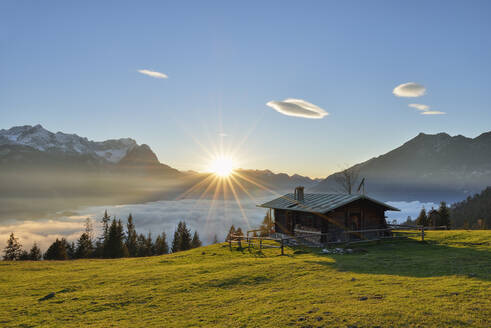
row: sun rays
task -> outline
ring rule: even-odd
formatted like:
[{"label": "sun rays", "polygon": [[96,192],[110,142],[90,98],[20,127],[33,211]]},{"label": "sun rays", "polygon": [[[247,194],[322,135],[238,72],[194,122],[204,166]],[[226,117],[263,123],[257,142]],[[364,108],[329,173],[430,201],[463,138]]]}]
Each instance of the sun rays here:
[{"label": "sun rays", "polygon": [[[263,197],[266,192],[269,195],[276,195],[277,193],[248,175],[246,170],[239,168],[243,164],[250,161],[250,157],[246,156],[241,150],[242,146],[246,144],[249,136],[254,128],[248,130],[244,137],[236,139],[231,135],[223,133],[219,133],[217,139],[213,138],[213,135],[203,136],[199,138],[195,135],[191,135],[197,146],[201,149],[202,155],[199,161],[202,165],[202,173],[197,173],[190,178],[192,182],[185,192],[180,195],[178,199],[190,198],[199,201],[203,199],[207,199],[211,200],[208,210],[205,229],[208,229],[209,223],[216,214],[218,210],[222,210],[226,214],[231,207],[238,208],[243,223],[242,227],[248,230],[252,228],[250,221],[242,204],[243,200],[248,198],[254,202],[258,202],[258,191],[261,191]],[[232,224],[233,218],[225,217],[224,225]]]},{"label": "sun rays", "polygon": [[[188,134],[200,149],[202,154],[201,159],[197,158],[197,163],[201,163],[201,173],[196,173],[190,176],[188,188],[176,199],[196,199],[196,207],[200,201],[206,199],[210,201],[204,229],[206,235],[214,235],[216,231],[211,231],[210,223],[216,215],[223,215],[223,225],[227,227],[233,223],[237,217],[229,217],[229,210],[233,207],[238,209],[243,223],[241,227],[250,230],[259,222],[251,223],[243,204],[246,198],[257,204],[265,197],[288,197],[279,193],[266,183],[259,181],[253,171],[240,168],[243,164],[254,162],[255,158],[247,156],[247,152],[242,149],[243,145],[247,145],[248,137],[253,133],[255,125],[241,137],[223,133],[209,133],[199,137],[194,134]],[[326,220],[331,221],[326,215],[319,213],[318,215]]]},{"label": "sun rays", "polygon": [[213,173],[221,177],[226,177],[230,176],[235,168],[235,163],[234,159],[230,156],[221,155],[214,158],[209,165],[209,170]]}]

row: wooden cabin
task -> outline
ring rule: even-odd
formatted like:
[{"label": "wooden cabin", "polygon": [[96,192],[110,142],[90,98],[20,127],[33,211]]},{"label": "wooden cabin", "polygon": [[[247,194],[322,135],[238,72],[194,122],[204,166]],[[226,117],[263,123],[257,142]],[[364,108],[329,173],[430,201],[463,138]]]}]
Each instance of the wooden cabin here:
[{"label": "wooden cabin", "polygon": [[382,202],[361,194],[317,193],[304,193],[304,187],[297,187],[294,192],[272,200],[259,206],[272,209],[276,233],[294,236],[299,235],[319,235],[317,242],[323,243],[365,238],[370,240],[375,234],[379,237],[380,231],[369,231],[362,234],[352,232],[359,230],[368,230],[387,229],[385,211],[398,211],[400,210]]}]

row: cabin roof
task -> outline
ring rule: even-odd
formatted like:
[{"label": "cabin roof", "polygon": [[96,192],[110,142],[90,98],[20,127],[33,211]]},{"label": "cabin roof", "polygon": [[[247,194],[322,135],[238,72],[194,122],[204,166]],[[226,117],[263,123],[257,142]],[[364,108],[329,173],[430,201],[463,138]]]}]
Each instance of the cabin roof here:
[{"label": "cabin roof", "polygon": [[370,201],[383,207],[387,210],[396,211],[400,211],[399,209],[369,197],[365,195],[357,194],[324,193],[308,193],[304,194],[304,201],[300,202],[294,199],[294,193],[289,193],[287,194],[258,206],[260,207],[296,211],[320,213],[325,213],[358,200],[363,199]]}]

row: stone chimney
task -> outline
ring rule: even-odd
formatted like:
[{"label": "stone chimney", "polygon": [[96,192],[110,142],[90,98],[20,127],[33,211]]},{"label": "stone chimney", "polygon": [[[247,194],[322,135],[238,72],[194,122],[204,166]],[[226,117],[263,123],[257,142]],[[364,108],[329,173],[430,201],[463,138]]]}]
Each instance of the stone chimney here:
[{"label": "stone chimney", "polygon": [[303,202],[304,200],[304,188],[303,186],[299,186],[295,188],[294,193],[294,199],[299,202]]}]

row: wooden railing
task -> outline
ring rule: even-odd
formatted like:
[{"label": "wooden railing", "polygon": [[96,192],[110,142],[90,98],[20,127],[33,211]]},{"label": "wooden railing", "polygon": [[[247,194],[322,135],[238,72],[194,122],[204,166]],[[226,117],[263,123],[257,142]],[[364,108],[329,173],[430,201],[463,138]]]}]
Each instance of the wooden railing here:
[{"label": "wooden railing", "polygon": [[[243,248],[247,247],[249,249],[256,247],[261,251],[266,248],[277,248],[281,250],[281,255],[284,255],[284,248],[288,240],[296,238],[294,237],[285,237],[281,238],[267,237],[258,237],[254,236],[252,237],[240,235],[230,235],[228,238],[229,246],[231,249],[233,243],[238,245],[239,248]],[[272,244],[277,243],[278,245]]]},{"label": "wooden railing", "polygon": [[[424,231],[442,229],[447,227],[429,227],[401,225],[388,225],[387,228],[377,229],[352,230],[323,233],[316,231],[296,230],[294,236],[283,235],[280,237],[260,236],[238,235],[230,235],[228,239],[229,247],[232,248],[232,244],[237,244],[239,248],[248,248],[249,250],[256,247],[261,251],[266,248],[276,248],[281,250],[281,255],[284,255],[284,246],[291,245],[321,246],[326,247],[339,244],[348,244],[361,243],[371,241],[378,241],[387,239],[406,238],[409,236],[420,237],[423,242],[426,235]],[[318,243],[314,242],[314,238],[324,241]],[[332,240],[334,235],[337,240]]]}]

